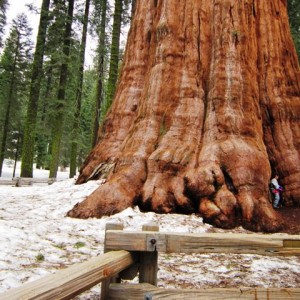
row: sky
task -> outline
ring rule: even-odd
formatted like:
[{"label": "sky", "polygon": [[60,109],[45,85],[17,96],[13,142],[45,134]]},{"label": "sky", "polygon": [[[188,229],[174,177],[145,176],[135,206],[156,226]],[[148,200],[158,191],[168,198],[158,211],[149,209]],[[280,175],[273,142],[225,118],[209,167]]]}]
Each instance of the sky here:
[{"label": "sky", "polygon": [[[9,4],[9,7],[7,13],[7,21],[8,23],[6,29],[6,35],[8,31],[12,21],[18,14],[24,12],[28,17],[29,23],[30,25],[33,29],[33,37],[36,37],[37,33],[37,30],[39,22],[39,15],[32,13],[34,12],[28,12],[30,11],[26,8],[26,4],[32,4],[39,9],[40,9],[42,2],[42,0],[25,0],[27,1],[19,0],[8,0]],[[34,41],[35,43],[35,38]]]},{"label": "sky", "polygon": [[[7,17],[6,36],[8,33],[13,19],[20,13],[25,13],[28,17],[29,23],[33,30],[32,35],[32,39],[35,44],[36,38],[38,30],[40,15],[30,11],[28,9],[25,4],[33,4],[39,12],[42,4],[42,0],[25,0],[27,1],[19,0],[8,0],[9,6],[7,13]],[[86,67],[87,67],[93,64],[93,58],[94,54],[93,49],[93,45],[96,43],[93,43],[90,36],[88,36],[87,41],[87,46],[85,59],[85,63]]]},{"label": "sky", "polygon": [[[27,282],[32,281],[55,272],[64,267],[85,261],[94,256],[102,254],[106,222],[123,222],[125,231],[140,231],[143,224],[150,222],[158,223],[161,232],[201,233],[208,232],[217,232],[226,234],[237,233],[253,234],[240,227],[232,230],[224,230],[215,228],[208,224],[204,224],[201,218],[195,215],[190,215],[143,213],[136,207],[127,209],[122,212],[109,217],[104,217],[100,219],[92,218],[85,220],[66,217],[66,213],[78,202],[83,200],[105,181],[90,181],[82,185],[75,185],[75,179],[68,179],[68,172],[59,172],[58,177],[59,181],[51,185],[35,185],[26,187],[0,186],[0,300],[1,293]],[[255,255],[242,255],[210,254],[159,254],[158,286],[168,288],[238,287],[249,287],[300,288],[300,257],[283,257]],[[75,299],[95,299],[100,290],[97,286]],[[5,162],[3,170],[3,176],[10,180],[13,168]],[[47,178],[48,171],[34,169],[34,178]],[[21,164],[18,164],[17,175]],[[138,282],[136,277],[133,282]]]},{"label": "sky", "polygon": [[[38,29],[39,23],[40,15],[30,11],[28,9],[25,4],[33,4],[39,11],[42,4],[42,0],[9,0],[9,7],[7,13],[7,17],[6,36],[8,33],[13,19],[20,13],[24,12],[28,17],[29,23],[33,30],[32,35],[32,39],[35,44],[36,40],[36,37]],[[87,68],[93,65],[93,61],[95,54],[96,43],[90,35],[88,34],[87,38],[87,42],[85,60],[85,67]],[[128,26],[122,29],[123,32],[121,36],[121,46],[125,44],[127,38],[127,34],[129,29]],[[113,1],[110,2],[113,8]]]}]

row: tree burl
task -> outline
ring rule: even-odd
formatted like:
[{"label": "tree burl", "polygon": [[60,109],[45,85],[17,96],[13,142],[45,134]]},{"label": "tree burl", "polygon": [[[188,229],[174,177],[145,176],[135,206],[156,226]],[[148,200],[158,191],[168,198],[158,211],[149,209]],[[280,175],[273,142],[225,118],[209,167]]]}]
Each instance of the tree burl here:
[{"label": "tree burl", "polygon": [[299,65],[289,27],[286,0],[138,0],[128,39],[126,51],[118,86],[113,104],[98,135],[98,143],[88,156],[81,170],[77,183],[107,176],[107,181],[81,203],[68,212],[68,216],[82,218],[97,217],[114,214],[137,204],[143,211],[153,211],[159,213],[199,213],[205,221],[219,227],[228,228],[239,226],[255,231],[275,232],[281,229],[282,221],[270,202],[268,185],[272,171],[280,174],[285,191],[285,197],[290,205],[300,206],[300,132],[299,128],[300,108],[300,80]]}]

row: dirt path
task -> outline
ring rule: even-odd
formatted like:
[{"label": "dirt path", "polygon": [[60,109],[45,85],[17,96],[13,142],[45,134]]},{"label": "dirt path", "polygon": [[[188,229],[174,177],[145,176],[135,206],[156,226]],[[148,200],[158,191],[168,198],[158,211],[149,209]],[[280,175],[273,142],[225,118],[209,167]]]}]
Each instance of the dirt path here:
[{"label": "dirt path", "polygon": [[282,231],[290,234],[300,234],[300,207],[282,207],[278,209],[278,213],[280,214],[284,221],[284,227]]}]

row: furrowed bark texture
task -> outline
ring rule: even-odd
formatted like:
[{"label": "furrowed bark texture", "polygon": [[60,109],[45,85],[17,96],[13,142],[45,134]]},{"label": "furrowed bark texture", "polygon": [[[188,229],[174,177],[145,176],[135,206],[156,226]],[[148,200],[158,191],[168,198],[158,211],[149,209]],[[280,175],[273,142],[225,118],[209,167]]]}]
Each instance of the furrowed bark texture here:
[{"label": "furrowed bark texture", "polygon": [[268,185],[272,170],[280,174],[285,190],[285,196],[291,205],[300,205],[299,157],[300,141],[299,119],[300,115],[300,81],[298,60],[290,34],[285,1],[279,0],[266,1],[254,0],[188,0],[166,1],[138,0],[136,4],[135,16],[129,35],[125,59],[114,102],[110,112],[99,135],[99,142],[87,158],[78,179],[78,184],[108,174],[107,182],[81,203],[76,205],[67,215],[74,217],[87,218],[112,214],[134,205],[139,205],[141,209],[164,213],[200,213],[205,221],[223,228],[230,228],[241,225],[251,230],[272,232],[280,229],[281,221],[269,202]]}]

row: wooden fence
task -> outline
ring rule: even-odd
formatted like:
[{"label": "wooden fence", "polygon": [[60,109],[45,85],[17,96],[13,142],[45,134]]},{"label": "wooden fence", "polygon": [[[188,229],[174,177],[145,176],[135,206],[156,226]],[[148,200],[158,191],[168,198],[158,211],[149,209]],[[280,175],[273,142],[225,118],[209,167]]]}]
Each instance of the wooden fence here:
[{"label": "wooden fence", "polygon": [[[157,288],[158,252],[175,253],[235,253],[286,256],[300,256],[300,235],[279,235],[210,233],[196,234],[160,233],[156,224],[147,224],[143,226],[143,231],[137,232],[123,231],[122,224],[107,224],[105,235],[105,246],[104,250],[106,253],[90,260],[59,271],[34,282],[29,283],[0,295],[0,299],[4,300],[27,299],[71,299],[101,282],[101,300],[133,299],[187,299],[191,300],[195,299],[220,299],[225,300],[244,299],[300,299],[300,288],[212,288],[192,290],[172,289],[165,289]],[[129,284],[121,283],[122,279],[131,280],[137,276],[140,284]]]},{"label": "wooden fence", "polygon": [[0,185],[5,185],[21,187],[22,186],[28,186],[36,184],[46,184],[50,185],[57,181],[56,180],[55,178],[34,178],[18,177],[17,177],[10,178],[1,178],[0,181]]}]

